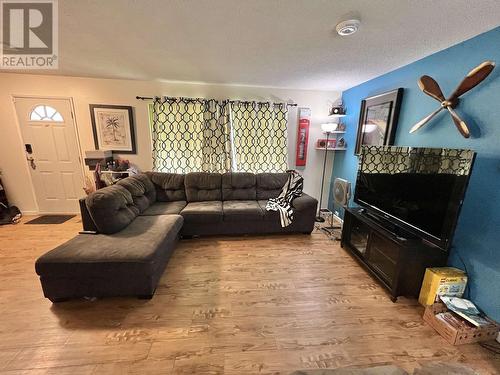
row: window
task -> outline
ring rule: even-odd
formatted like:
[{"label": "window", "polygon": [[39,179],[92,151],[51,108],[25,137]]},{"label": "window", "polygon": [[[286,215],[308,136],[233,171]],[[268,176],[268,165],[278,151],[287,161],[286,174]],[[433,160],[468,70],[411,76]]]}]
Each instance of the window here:
[{"label": "window", "polygon": [[287,104],[281,104],[232,101],[222,101],[199,99],[175,98],[157,98],[150,107],[150,117],[153,147],[153,168],[157,171],[176,173],[184,173],[197,171],[216,172],[238,171],[243,172],[278,172],[287,170]]},{"label": "window", "polygon": [[30,121],[45,121],[62,122],[64,121],[62,115],[55,109],[47,105],[37,105],[32,111],[30,115]]}]

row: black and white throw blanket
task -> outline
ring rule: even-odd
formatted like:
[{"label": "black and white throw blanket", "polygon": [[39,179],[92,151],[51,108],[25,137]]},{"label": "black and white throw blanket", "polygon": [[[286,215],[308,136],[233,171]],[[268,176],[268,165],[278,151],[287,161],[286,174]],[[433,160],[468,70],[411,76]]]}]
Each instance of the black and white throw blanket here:
[{"label": "black and white throw blanket", "polygon": [[293,222],[293,213],[292,200],[301,196],[303,187],[303,177],[297,172],[293,170],[290,170],[287,182],[283,187],[281,192],[277,198],[270,198],[266,205],[266,211],[278,211],[280,215],[281,227],[287,227]]}]

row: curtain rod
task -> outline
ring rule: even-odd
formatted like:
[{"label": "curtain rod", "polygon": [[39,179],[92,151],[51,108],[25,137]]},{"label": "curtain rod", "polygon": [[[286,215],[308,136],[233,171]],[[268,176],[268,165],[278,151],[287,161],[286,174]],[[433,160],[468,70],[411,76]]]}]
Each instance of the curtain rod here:
[{"label": "curtain rod", "polygon": [[[173,99],[180,99],[188,101],[196,101],[205,100],[207,99],[201,98],[190,98],[182,97],[176,98],[172,97],[168,97],[166,98]],[[154,97],[150,97],[136,96],[137,101],[138,100],[152,100],[156,99]],[[231,103],[236,103],[234,102],[245,103],[255,103],[252,101],[230,100],[228,101]],[[296,103],[273,103],[276,104],[285,104],[288,106],[295,107],[299,105]],[[255,102],[258,104],[268,104],[271,102]]]}]

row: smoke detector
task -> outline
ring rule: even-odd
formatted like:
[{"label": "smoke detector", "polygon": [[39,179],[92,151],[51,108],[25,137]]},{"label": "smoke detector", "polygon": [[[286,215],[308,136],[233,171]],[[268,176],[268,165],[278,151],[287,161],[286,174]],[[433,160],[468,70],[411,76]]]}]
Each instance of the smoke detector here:
[{"label": "smoke detector", "polygon": [[358,30],[360,25],[360,21],[356,19],[352,19],[350,20],[342,21],[336,25],[336,29],[337,33],[341,36],[348,36],[353,34]]}]

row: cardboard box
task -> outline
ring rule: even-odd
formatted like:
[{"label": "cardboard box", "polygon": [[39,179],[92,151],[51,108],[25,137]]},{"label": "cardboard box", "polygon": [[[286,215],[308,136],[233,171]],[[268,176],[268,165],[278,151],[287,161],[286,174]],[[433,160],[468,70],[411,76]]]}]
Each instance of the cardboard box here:
[{"label": "cardboard box", "polygon": [[427,268],[425,274],[419,297],[419,303],[425,306],[431,305],[439,300],[439,295],[462,297],[467,283],[467,277],[464,271],[451,267],[443,267],[439,268]]},{"label": "cardboard box", "polygon": [[[480,327],[476,327],[471,324],[452,312],[448,310],[446,306],[442,303],[436,303],[426,307],[423,318],[423,320],[429,324],[433,328],[448,342],[453,345],[459,345],[494,340],[500,330],[500,326],[493,321],[488,319],[491,323],[490,325]],[[443,319],[441,313],[448,314],[450,319]]]}]

